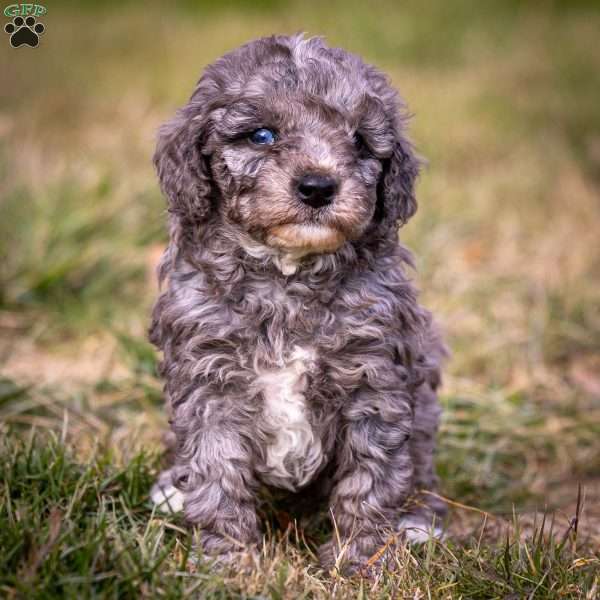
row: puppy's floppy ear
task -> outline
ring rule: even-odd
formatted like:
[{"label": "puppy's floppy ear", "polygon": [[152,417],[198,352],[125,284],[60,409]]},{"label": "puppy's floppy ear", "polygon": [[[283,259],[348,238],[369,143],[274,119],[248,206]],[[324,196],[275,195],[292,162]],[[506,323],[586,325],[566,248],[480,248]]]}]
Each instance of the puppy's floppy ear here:
[{"label": "puppy's floppy ear", "polygon": [[154,156],[154,162],[160,182],[160,186],[168,201],[168,210],[184,223],[197,224],[206,220],[211,212],[214,193],[208,157],[203,151],[207,136],[208,118],[197,102],[192,101],[178,112],[174,118],[162,126],[159,131],[157,146]]},{"label": "puppy's floppy ear", "polygon": [[409,220],[417,210],[417,203],[414,190],[416,179],[419,173],[420,162],[415,155],[411,143],[402,134],[398,127],[392,155],[383,161],[383,167],[377,187],[377,206],[374,218],[382,224],[385,228],[390,227],[396,228]]}]

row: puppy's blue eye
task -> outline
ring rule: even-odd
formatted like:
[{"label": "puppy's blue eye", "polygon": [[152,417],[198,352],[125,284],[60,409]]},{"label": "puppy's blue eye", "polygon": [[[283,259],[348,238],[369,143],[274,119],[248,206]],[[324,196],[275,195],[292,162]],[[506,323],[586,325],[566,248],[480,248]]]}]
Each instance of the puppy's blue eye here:
[{"label": "puppy's blue eye", "polygon": [[260,145],[269,145],[274,143],[276,138],[275,134],[272,130],[265,128],[260,128],[251,133],[250,140],[254,143]]}]

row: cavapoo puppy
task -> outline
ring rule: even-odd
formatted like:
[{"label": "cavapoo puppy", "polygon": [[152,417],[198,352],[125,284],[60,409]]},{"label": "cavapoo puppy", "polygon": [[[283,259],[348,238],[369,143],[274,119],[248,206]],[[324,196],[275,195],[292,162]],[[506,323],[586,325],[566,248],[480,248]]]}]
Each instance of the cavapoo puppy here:
[{"label": "cavapoo puppy", "polygon": [[323,566],[332,566],[341,552],[346,569],[360,568],[390,539],[424,540],[438,529],[445,506],[429,493],[437,484],[432,459],[439,412],[436,396],[444,347],[408,276],[412,256],[398,241],[398,229],[416,210],[414,187],[420,165],[406,136],[402,103],[386,77],[351,53],[299,35],[270,37],[250,42],[207,67],[188,103],[160,129],[155,159],[160,184],[169,204],[170,240],[158,270],[165,289],[155,305],[150,339],[164,354],[160,365],[174,438],[174,465],[160,475],[151,495],[160,509],[183,510],[187,520],[198,528],[204,552],[225,558],[262,540],[256,508],[260,485],[296,492],[307,487],[323,495],[335,525],[335,537],[319,549]]}]

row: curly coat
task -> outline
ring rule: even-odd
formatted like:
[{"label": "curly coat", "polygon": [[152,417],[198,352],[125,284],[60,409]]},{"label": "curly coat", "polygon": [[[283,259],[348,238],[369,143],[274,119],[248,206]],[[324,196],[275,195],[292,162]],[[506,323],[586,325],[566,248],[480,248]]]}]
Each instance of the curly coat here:
[{"label": "curly coat", "polygon": [[[412,265],[409,252],[398,242],[398,229],[416,210],[414,187],[420,165],[406,136],[402,102],[383,74],[345,50],[327,47],[320,38],[273,36],[246,44],[207,67],[189,102],[160,130],[155,163],[170,215],[170,241],[158,270],[166,287],[154,308],[150,339],[165,354],[160,367],[175,440],[174,466],[160,476],[155,491],[171,490],[163,502],[184,510],[186,518],[200,529],[203,549],[219,556],[261,541],[255,502],[261,484],[296,491],[310,484],[326,495],[348,568],[357,568],[379,549],[391,530],[419,540],[444,511],[443,505],[421,491],[435,489],[433,455],[439,410],[436,396],[444,347],[405,270]],[[299,202],[295,189],[299,177],[308,172],[334,177],[338,191],[332,204],[316,209]],[[276,142],[264,147],[252,143],[247,135],[262,126],[277,132]],[[337,537],[320,548],[322,564],[332,565],[340,549]]]}]

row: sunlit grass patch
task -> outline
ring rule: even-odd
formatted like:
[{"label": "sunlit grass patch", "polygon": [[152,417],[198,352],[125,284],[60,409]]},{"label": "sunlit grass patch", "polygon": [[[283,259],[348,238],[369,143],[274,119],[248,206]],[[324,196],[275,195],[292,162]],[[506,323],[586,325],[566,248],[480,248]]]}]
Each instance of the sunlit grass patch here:
[{"label": "sunlit grass patch", "polygon": [[4,199],[2,229],[1,234],[4,260],[2,266],[2,305],[6,308],[51,308],[66,318],[85,323],[97,320],[101,322],[109,316],[119,298],[126,299],[128,283],[139,281],[141,273],[135,257],[128,257],[114,241],[120,237],[126,238],[118,217],[105,203],[106,194],[101,190],[70,189],[66,186],[56,190],[49,190],[45,196],[34,198],[26,192],[17,190]]},{"label": "sunlit grass patch", "polygon": [[372,579],[344,578],[335,573],[328,574],[319,569],[310,548],[303,549],[297,524],[282,532],[267,535],[266,545],[257,555],[242,557],[236,566],[217,568],[193,551],[194,538],[178,518],[155,515],[147,497],[156,466],[156,459],[143,453],[117,458],[108,448],[99,445],[84,464],[76,459],[56,437],[33,434],[19,440],[10,435],[1,441],[0,517],[4,526],[0,530],[0,589],[4,595],[35,597],[128,597],[177,598],[192,594],[210,597],[328,598],[333,597],[387,598],[409,593],[411,597],[436,597],[493,598],[497,597],[592,598],[598,585],[599,558],[585,549],[577,550],[577,512],[571,525],[559,536],[553,535],[553,521],[540,515],[530,535],[522,537],[518,518],[506,522],[505,535],[493,543],[483,543],[474,529],[471,540],[461,544],[433,540],[418,548],[400,546],[394,555],[395,570],[385,570]]}]

